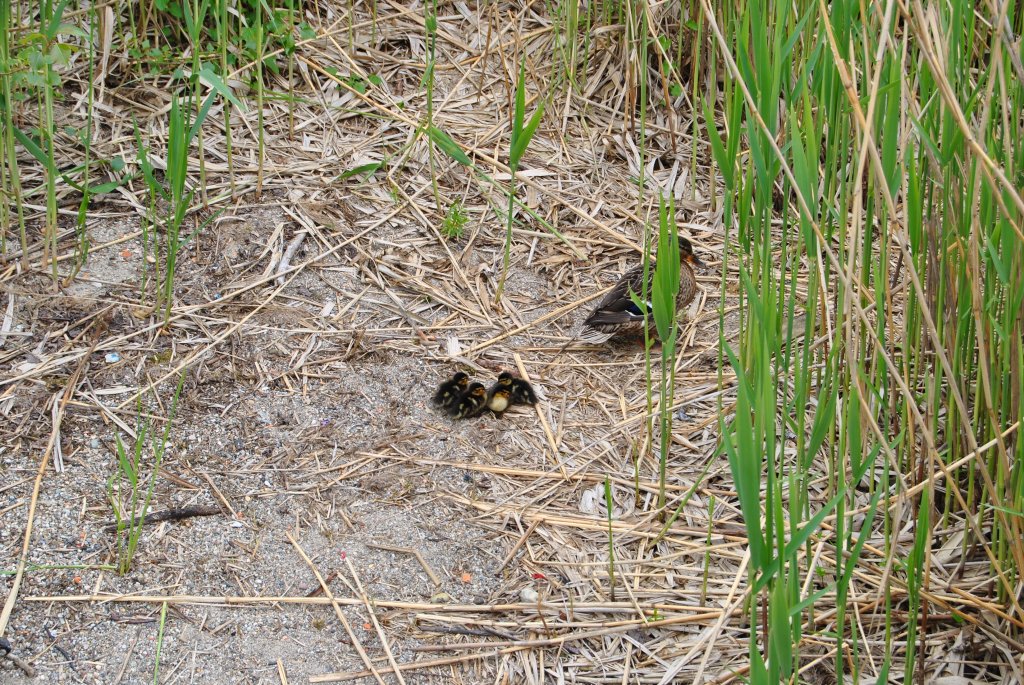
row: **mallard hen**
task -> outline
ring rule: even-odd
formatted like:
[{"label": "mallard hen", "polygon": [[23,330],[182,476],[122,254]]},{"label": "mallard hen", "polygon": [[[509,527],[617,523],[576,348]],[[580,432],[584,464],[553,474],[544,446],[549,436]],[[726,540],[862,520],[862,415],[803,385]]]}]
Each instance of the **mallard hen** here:
[{"label": "mallard hen", "polygon": [[[631,298],[631,292],[641,298],[643,294],[644,267],[642,262],[625,273],[606,296],[599,303],[584,322],[582,330],[576,339],[585,343],[597,344],[605,342],[622,329],[643,326],[644,313]],[[692,245],[688,239],[679,236],[680,266],[680,285],[677,297],[676,312],[684,309],[693,299],[697,291],[697,284],[693,266],[704,267],[704,263],[693,253]],[[652,258],[648,267],[647,297],[651,298],[656,262]],[[649,298],[647,303],[649,321],[653,323],[652,304]]]}]

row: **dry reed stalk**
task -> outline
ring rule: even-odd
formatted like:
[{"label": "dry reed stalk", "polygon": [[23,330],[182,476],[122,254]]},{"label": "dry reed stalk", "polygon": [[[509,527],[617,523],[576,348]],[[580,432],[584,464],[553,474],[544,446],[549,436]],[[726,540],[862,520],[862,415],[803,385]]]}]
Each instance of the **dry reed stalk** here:
[{"label": "dry reed stalk", "polygon": [[[90,602],[103,603],[182,604],[238,606],[253,608],[270,604],[328,605],[334,602],[347,606],[365,606],[362,599],[293,596],[248,596],[160,595],[123,595],[99,594],[95,595],[56,595],[23,597],[25,602],[55,602],[59,603]],[[500,613],[505,612],[526,613],[538,611],[536,603],[488,604],[459,604],[445,605],[387,600],[374,600],[373,605],[384,608],[417,611],[430,611],[450,613]],[[636,610],[632,603],[622,602],[577,602],[573,604],[573,611],[588,613],[631,613]],[[705,607],[658,602],[652,603],[645,602],[640,605],[645,612],[690,612],[707,612]],[[542,609],[555,616],[564,609],[560,606],[546,606]]]},{"label": "dry reed stalk", "polygon": [[359,641],[350,624],[341,609],[340,602],[335,598],[328,585],[312,561],[292,534],[288,531],[287,536],[296,551],[314,574],[326,599],[331,605],[339,621],[346,632],[361,660],[380,685],[385,685],[380,673],[376,670],[372,662]]},{"label": "dry reed stalk", "polygon": [[108,323],[103,320],[96,320],[92,332],[93,342],[72,374],[71,379],[60,399],[58,408],[54,415],[54,420],[47,445],[41,456],[33,486],[22,544],[22,549],[18,559],[17,566],[10,590],[0,614],[0,635],[4,634],[16,602],[26,568],[40,490],[47,465],[59,438],[60,422],[63,416],[64,409],[69,401],[88,362],[91,354],[97,347]]}]

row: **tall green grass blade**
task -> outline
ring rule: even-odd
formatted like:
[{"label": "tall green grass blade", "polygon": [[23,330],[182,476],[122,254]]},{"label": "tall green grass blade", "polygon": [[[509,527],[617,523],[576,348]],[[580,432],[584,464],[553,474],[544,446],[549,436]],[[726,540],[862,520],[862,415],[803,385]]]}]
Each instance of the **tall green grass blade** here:
[{"label": "tall green grass blade", "polygon": [[766,544],[761,525],[761,480],[762,458],[755,444],[752,421],[753,415],[753,390],[745,376],[742,365],[729,346],[723,343],[723,348],[737,375],[738,394],[735,417],[731,429],[722,430],[726,437],[723,443],[734,479],[748,537],[753,568],[762,569],[766,567],[767,559]]},{"label": "tall green grass blade", "polygon": [[246,109],[242,102],[235,96],[231,89],[215,71],[210,64],[203,64],[198,74],[200,80],[209,86],[235,107],[244,112]]},{"label": "tall green grass blade", "polygon": [[543,103],[539,104],[537,109],[531,117],[529,123],[524,127],[525,116],[526,80],[525,57],[520,61],[520,69],[516,86],[512,126],[510,137],[509,158],[510,177],[508,195],[508,208],[502,264],[502,272],[495,296],[495,303],[500,303],[503,294],[509,268],[515,203],[514,203],[516,176],[521,159],[538,126],[543,114]]},{"label": "tall green grass blade", "polygon": [[792,649],[792,642],[790,634],[790,609],[785,583],[777,581],[770,593],[768,610],[769,620],[769,643],[768,647],[770,671],[769,676],[772,682],[787,682],[791,675],[794,656]]},{"label": "tall green grass blade", "polygon": [[[534,135],[544,113],[544,105],[541,101],[524,128],[521,129],[514,139],[510,148],[509,157],[517,167]],[[514,128],[514,132],[518,130]]]},{"label": "tall green grass blade", "polygon": [[161,609],[158,624],[158,631],[156,641],[156,651],[154,659],[154,674],[153,681],[154,685],[159,685],[160,662],[163,648],[164,638],[164,630],[166,623],[166,619],[168,606],[168,602],[165,601],[161,603]]},{"label": "tall green grass blade", "polygon": [[610,479],[606,476],[604,480],[604,495],[606,507],[606,516],[608,528],[609,578],[610,594],[613,602],[615,600],[616,588],[615,577],[615,561],[613,527],[613,506],[614,502],[612,494]]},{"label": "tall green grass blade", "polygon": [[438,147],[454,160],[460,164],[467,167],[472,167],[473,165],[471,160],[457,143],[443,130],[434,126],[429,126],[426,130],[429,137]]}]

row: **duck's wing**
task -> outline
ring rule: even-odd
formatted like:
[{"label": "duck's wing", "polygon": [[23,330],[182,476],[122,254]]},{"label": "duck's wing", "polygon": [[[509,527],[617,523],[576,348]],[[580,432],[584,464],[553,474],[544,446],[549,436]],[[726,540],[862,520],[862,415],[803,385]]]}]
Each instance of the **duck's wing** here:
[{"label": "duck's wing", "polygon": [[[643,266],[639,265],[624,274],[611,290],[599,303],[584,322],[584,333],[591,330],[609,334],[617,327],[643,320],[645,312],[632,300],[631,293],[641,296],[643,292]],[[653,276],[655,263],[651,261],[648,275]],[[651,309],[651,304],[648,300],[647,304],[648,314]],[[647,288],[649,299],[651,288]]]}]

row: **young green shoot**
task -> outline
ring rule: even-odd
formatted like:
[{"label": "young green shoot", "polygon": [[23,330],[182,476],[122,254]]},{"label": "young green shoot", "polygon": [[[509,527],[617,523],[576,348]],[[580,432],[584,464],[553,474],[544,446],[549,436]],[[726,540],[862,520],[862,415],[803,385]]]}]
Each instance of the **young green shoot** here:
[{"label": "young green shoot", "polygon": [[442,225],[441,232],[444,237],[448,239],[456,240],[461,239],[465,225],[468,221],[468,216],[461,201],[457,200],[449,206]]},{"label": "young green shoot", "polygon": [[[185,376],[184,371],[179,377],[162,434],[154,433],[152,417],[142,409],[140,397],[136,425],[136,437],[129,452],[119,433],[115,434],[116,469],[107,480],[107,497],[114,516],[116,528],[116,555],[115,564],[120,574],[124,575],[129,571],[136,552],[173,425]],[[153,456],[148,471],[143,462],[147,450]]]},{"label": "young green shoot", "polygon": [[[431,0],[424,4],[425,17],[424,24],[426,35],[426,65],[422,81],[426,91],[426,127],[428,131],[434,129],[434,110],[433,106],[435,79],[435,57],[437,31],[436,0]],[[438,184],[434,147],[432,143],[433,138],[428,136],[428,161],[430,170],[431,184],[437,212],[441,214],[443,205]]]},{"label": "young green shoot", "polygon": [[166,619],[168,606],[168,602],[165,601],[161,603],[161,608],[158,626],[158,631],[156,643],[156,651],[154,661],[154,672],[153,685],[159,685],[159,670],[164,638],[164,631],[166,623]]},{"label": "young green shoot", "polygon": [[[3,133],[0,143],[2,147],[2,161],[6,169],[5,182],[3,192],[11,197],[16,210],[21,252],[21,262],[23,270],[28,268],[28,247],[20,174],[15,145],[14,126],[14,63],[10,46],[11,28],[11,2],[0,2],[0,115],[2,123]],[[6,251],[5,237],[9,212],[3,211],[4,222],[0,229],[0,254]]]},{"label": "young green shoot", "polygon": [[519,75],[517,80],[509,152],[509,162],[510,176],[508,196],[508,209],[502,266],[502,272],[495,296],[495,303],[499,303],[503,294],[509,268],[514,216],[514,203],[516,176],[520,162],[543,116],[544,104],[542,100],[527,123],[525,119],[526,81],[526,63],[525,57],[521,60]]},{"label": "young green shoot", "polygon": [[[95,51],[89,49],[88,53],[87,108],[85,129],[80,134],[84,149],[84,157],[82,183],[82,195],[77,213],[76,232],[78,238],[73,266],[70,273],[66,276],[63,283],[64,287],[68,286],[88,259],[90,244],[86,221],[92,192],[89,184],[93,130]],[[90,0],[90,14],[88,44],[92,45],[94,41],[95,26],[98,22],[95,4],[95,0]]]},{"label": "young green shoot", "polygon": [[[657,419],[659,429],[658,490],[657,506],[663,521],[668,516],[665,510],[668,454],[671,446],[671,435],[673,416],[676,342],[678,337],[677,298],[680,286],[680,260],[678,230],[676,225],[674,203],[670,200],[667,206],[663,197],[659,197],[658,253],[651,276],[651,261],[645,254],[644,267],[643,292],[630,294],[635,306],[644,313],[645,369],[647,388],[647,417],[648,435],[653,436],[654,413],[653,408],[654,385],[650,353],[654,341],[650,339],[649,319],[653,317],[656,331],[661,343],[661,361],[657,388],[659,409]],[[650,282],[651,292],[646,292]]]},{"label": "young green shoot", "polygon": [[659,397],[659,489],[657,506],[664,517],[668,454],[671,446],[671,434],[673,415],[676,343],[678,336],[677,301],[680,285],[680,256],[674,204],[671,199],[667,207],[663,197],[659,197],[659,222],[658,255],[653,278],[652,307],[655,324],[661,344],[661,355]]},{"label": "young green shoot", "polygon": [[[137,124],[135,130],[139,161],[150,193],[150,220],[154,227],[156,222],[155,207],[158,196],[166,201],[167,211],[163,218],[163,232],[155,231],[152,247],[153,257],[159,269],[155,309],[163,308],[164,326],[169,323],[174,297],[174,276],[180,252],[196,234],[212,221],[215,215],[208,218],[191,232],[183,235],[182,230],[186,214],[191,206],[195,191],[186,189],[188,173],[188,151],[212,105],[217,93],[213,92],[208,96],[199,110],[196,120],[189,125],[187,109],[182,108],[177,97],[172,95],[168,126],[166,181],[166,186],[157,181]],[[148,251],[148,232],[144,221],[143,232],[144,253]],[[164,245],[158,245],[157,241],[162,234]]]},{"label": "young green shoot", "polygon": [[607,475],[604,480],[604,494],[606,509],[606,514],[608,529],[608,567],[611,599],[614,601],[616,596],[614,539],[613,530],[613,506],[614,502],[612,494],[612,488],[610,480]]}]

